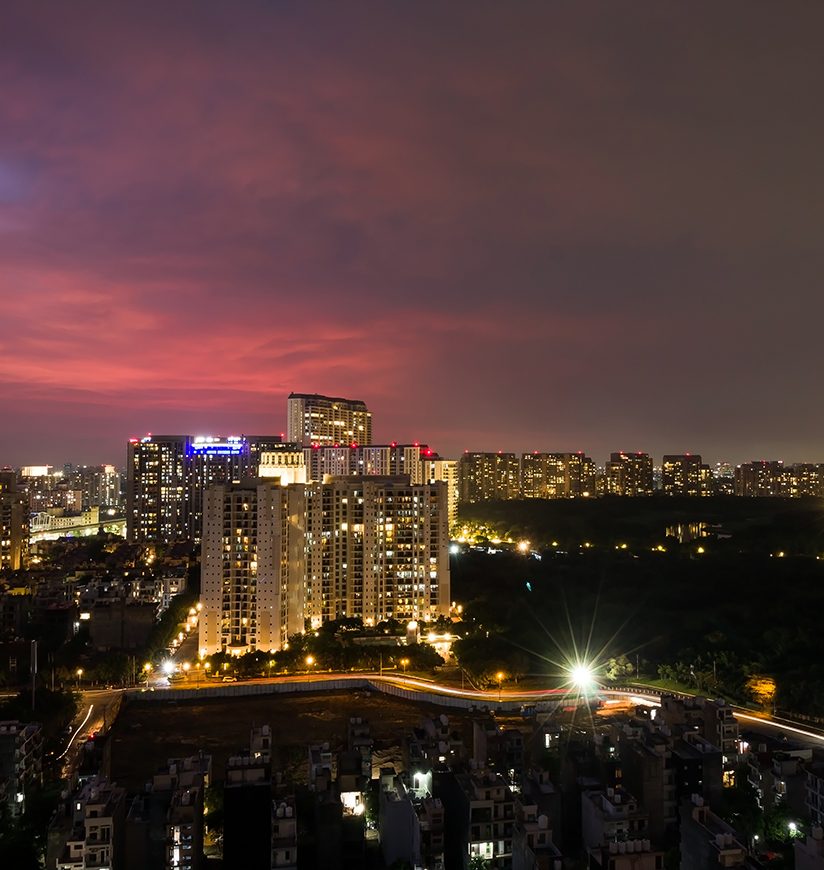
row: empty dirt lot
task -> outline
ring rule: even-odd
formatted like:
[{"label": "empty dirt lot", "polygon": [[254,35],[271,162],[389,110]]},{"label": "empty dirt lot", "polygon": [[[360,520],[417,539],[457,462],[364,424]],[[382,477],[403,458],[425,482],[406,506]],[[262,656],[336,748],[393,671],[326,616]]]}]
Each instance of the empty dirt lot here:
[{"label": "empty dirt lot", "polygon": [[[124,705],[111,733],[111,779],[131,791],[137,791],[168,758],[194,754],[201,750],[212,755],[214,782],[222,781],[227,757],[247,747],[252,726],[271,725],[273,738],[273,769],[284,771],[298,783],[306,778],[307,744],[329,742],[332,750],[345,745],[348,717],[359,716],[369,720],[377,756],[399,766],[401,738],[413,727],[420,725],[424,717],[434,717],[444,713],[449,716],[451,731],[459,731],[471,752],[472,732],[470,714],[361,691],[346,692],[257,696],[174,702],[151,702],[131,701]],[[514,719],[505,723],[517,726],[522,720]]]}]

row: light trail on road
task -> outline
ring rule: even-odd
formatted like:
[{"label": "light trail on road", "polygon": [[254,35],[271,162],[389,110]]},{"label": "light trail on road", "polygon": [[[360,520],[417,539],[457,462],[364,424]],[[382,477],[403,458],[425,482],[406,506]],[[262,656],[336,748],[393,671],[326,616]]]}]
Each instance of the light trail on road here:
[{"label": "light trail on road", "polygon": [[65,757],[77,736],[85,726],[91,716],[94,706],[95,705],[91,704],[85,718],[71,737],[67,746],[63,753],[57,758],[58,761]]},{"label": "light trail on road", "polygon": [[[367,681],[380,682],[400,688],[475,701],[494,709],[500,701],[531,703],[555,700],[561,702],[566,698],[571,703],[608,697],[624,699],[638,706],[660,707],[661,692],[642,694],[636,689],[610,689],[598,687],[586,696],[568,688],[555,688],[520,690],[483,690],[460,688],[439,683],[432,680],[395,673],[361,672],[351,673],[323,672],[256,678],[229,685],[293,683],[311,684],[346,681]],[[824,732],[819,733],[774,719],[749,714],[732,705],[733,712],[736,719],[767,728],[813,740],[824,742]],[[158,690],[181,689],[195,693],[202,688],[220,687],[220,682],[202,683],[198,686],[187,684],[176,684],[172,686],[157,686]]]}]

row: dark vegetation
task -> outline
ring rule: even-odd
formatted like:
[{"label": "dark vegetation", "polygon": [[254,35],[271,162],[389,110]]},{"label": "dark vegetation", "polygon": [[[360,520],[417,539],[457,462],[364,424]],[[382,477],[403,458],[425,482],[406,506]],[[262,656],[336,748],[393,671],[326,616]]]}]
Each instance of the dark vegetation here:
[{"label": "dark vegetation", "polygon": [[[522,673],[558,673],[562,662],[586,650],[601,661],[624,654],[632,676],[639,665],[641,679],[663,677],[680,681],[696,691],[745,702],[750,698],[745,684],[752,675],[769,675],[777,682],[776,708],[797,714],[824,715],[824,644],[819,615],[824,604],[824,561],[815,558],[824,552],[824,508],[819,500],[669,499],[603,499],[591,502],[512,502],[470,506],[463,516],[467,521],[482,522],[502,536],[530,539],[541,560],[509,552],[492,555],[468,547],[452,561],[452,597],[464,605],[469,637],[457,646],[463,664],[482,675],[497,667],[515,676]],[[665,528],[680,522],[721,524],[711,536],[683,543],[665,536]]]},{"label": "dark vegetation", "polygon": [[[389,620],[367,628],[359,618],[342,618],[322,624],[320,629],[289,637],[288,647],[275,653],[253,652],[239,657],[218,653],[207,658],[210,673],[215,676],[229,674],[241,678],[266,676],[286,672],[306,672],[391,669],[401,671],[431,672],[435,667],[443,664],[443,660],[431,646],[421,643],[405,645],[379,643],[389,638],[406,636],[406,625],[395,620]],[[444,621],[436,626],[446,630],[448,623]]]}]

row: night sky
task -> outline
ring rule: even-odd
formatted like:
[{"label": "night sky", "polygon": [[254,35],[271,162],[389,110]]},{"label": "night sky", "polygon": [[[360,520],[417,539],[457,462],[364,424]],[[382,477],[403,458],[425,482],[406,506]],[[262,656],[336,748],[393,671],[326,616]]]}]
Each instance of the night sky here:
[{"label": "night sky", "polygon": [[709,459],[824,460],[823,428],[824,216],[824,4],[741,2],[460,2],[26,3],[4,3],[0,17],[0,463],[124,462],[126,438],[139,433],[281,433],[290,390],[359,397],[373,409],[376,441],[422,439],[449,456],[468,449],[585,450],[602,461],[610,450],[700,451]]}]

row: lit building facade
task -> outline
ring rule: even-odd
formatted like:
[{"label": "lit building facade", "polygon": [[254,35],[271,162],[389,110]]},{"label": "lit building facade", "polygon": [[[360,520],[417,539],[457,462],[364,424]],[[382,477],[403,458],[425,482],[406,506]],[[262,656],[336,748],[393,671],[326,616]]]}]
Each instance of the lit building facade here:
[{"label": "lit building facade", "polygon": [[369,625],[391,618],[403,620],[429,620],[448,613],[450,598],[448,506],[446,483],[413,484],[404,477],[355,476],[334,479],[307,487],[306,554],[306,615],[314,626],[342,616],[360,617]]},{"label": "lit building facade", "polygon": [[223,437],[203,436],[187,440],[185,453],[186,537],[195,541],[200,540],[203,523],[203,506],[204,494],[211,486],[240,480],[251,475],[249,445],[244,438],[236,436]]},{"label": "lit building facade", "polygon": [[605,494],[627,496],[648,496],[653,494],[653,466],[651,457],[645,453],[628,453],[620,452],[611,454],[605,468]]},{"label": "lit building facade", "polygon": [[389,618],[429,621],[449,612],[450,597],[448,513],[446,483],[412,484],[407,477],[347,476],[320,483],[280,485],[278,481],[260,479],[211,486],[205,494],[201,568],[200,652],[206,654],[224,650],[238,655],[251,650],[280,650],[290,634],[301,631],[307,618],[314,627],[343,616],[357,617],[372,625]]},{"label": "lit building facade", "polygon": [[800,463],[792,466],[792,495],[798,497],[824,497],[824,464],[816,463]]},{"label": "lit building facade", "polygon": [[28,553],[29,535],[29,506],[26,494],[18,491],[15,472],[9,470],[0,471],[0,570],[18,570],[24,567]]},{"label": "lit building facade", "polygon": [[363,401],[315,394],[290,393],[287,402],[287,440],[309,446],[316,444],[324,446],[354,443],[368,445],[372,443],[372,415]]},{"label": "lit building facade", "polygon": [[281,649],[288,636],[303,629],[303,602],[305,586],[304,554],[304,528],[306,508],[305,487],[298,485],[280,487],[277,483],[257,479],[212,485],[203,496],[204,522],[201,549],[201,604],[199,643],[201,655],[224,651],[239,655],[251,651]]},{"label": "lit building facade", "polygon": [[167,542],[186,539],[188,535],[186,508],[186,451],[191,439],[187,436],[148,436],[142,439],[129,439],[127,465],[127,539],[134,542]]},{"label": "lit building facade", "polygon": [[593,460],[581,452],[571,453],[543,453],[535,452],[522,454],[520,467],[521,495],[525,498],[542,498],[546,499],[561,498],[591,497],[595,495],[595,486],[596,468]]},{"label": "lit building facade", "polygon": [[294,445],[288,445],[294,449],[284,449],[261,454],[257,472],[259,477],[269,479],[277,479],[282,486],[298,483],[304,485],[307,481],[307,470],[304,451]]},{"label": "lit building facade", "polygon": [[304,449],[308,480],[321,483],[326,477],[354,475],[396,476],[408,475],[412,483],[422,483],[425,478],[422,462],[436,455],[426,444],[399,444],[395,442],[385,445],[338,444],[325,446],[317,443]]},{"label": "lit building facade", "polygon": [[464,503],[471,503],[488,500],[505,500],[518,498],[520,493],[520,466],[518,456],[513,453],[502,453],[472,452],[466,451],[460,459],[458,469],[459,491],[459,502]]},{"label": "lit building facade", "polygon": [[121,477],[119,469],[112,465],[98,465],[94,466],[79,466],[74,469],[70,476],[72,489],[81,491],[82,508],[86,509],[94,506],[117,507],[121,506]]},{"label": "lit building facade", "polygon": [[446,485],[447,497],[447,510],[449,529],[453,528],[457,522],[458,499],[459,495],[458,486],[458,460],[444,459],[436,454],[428,455],[428,453],[421,458],[422,471],[421,482],[428,483],[442,482]]},{"label": "lit building facade", "polygon": [[793,494],[793,483],[791,471],[785,467],[781,461],[771,461],[761,460],[735,466],[735,495],[745,497],[787,497]]},{"label": "lit building facade", "polygon": [[168,542],[178,540],[200,541],[203,520],[203,494],[210,486],[257,476],[261,457],[267,452],[289,447],[282,443],[279,436],[150,436],[140,439],[131,439],[128,446],[126,499],[127,505],[127,537],[132,542]]},{"label": "lit building facade", "polygon": [[683,454],[679,455],[664,455],[662,463],[662,482],[661,489],[665,495],[682,496],[697,496],[711,494],[707,491],[706,478],[701,472],[707,467],[702,464],[702,456],[695,454]]}]

